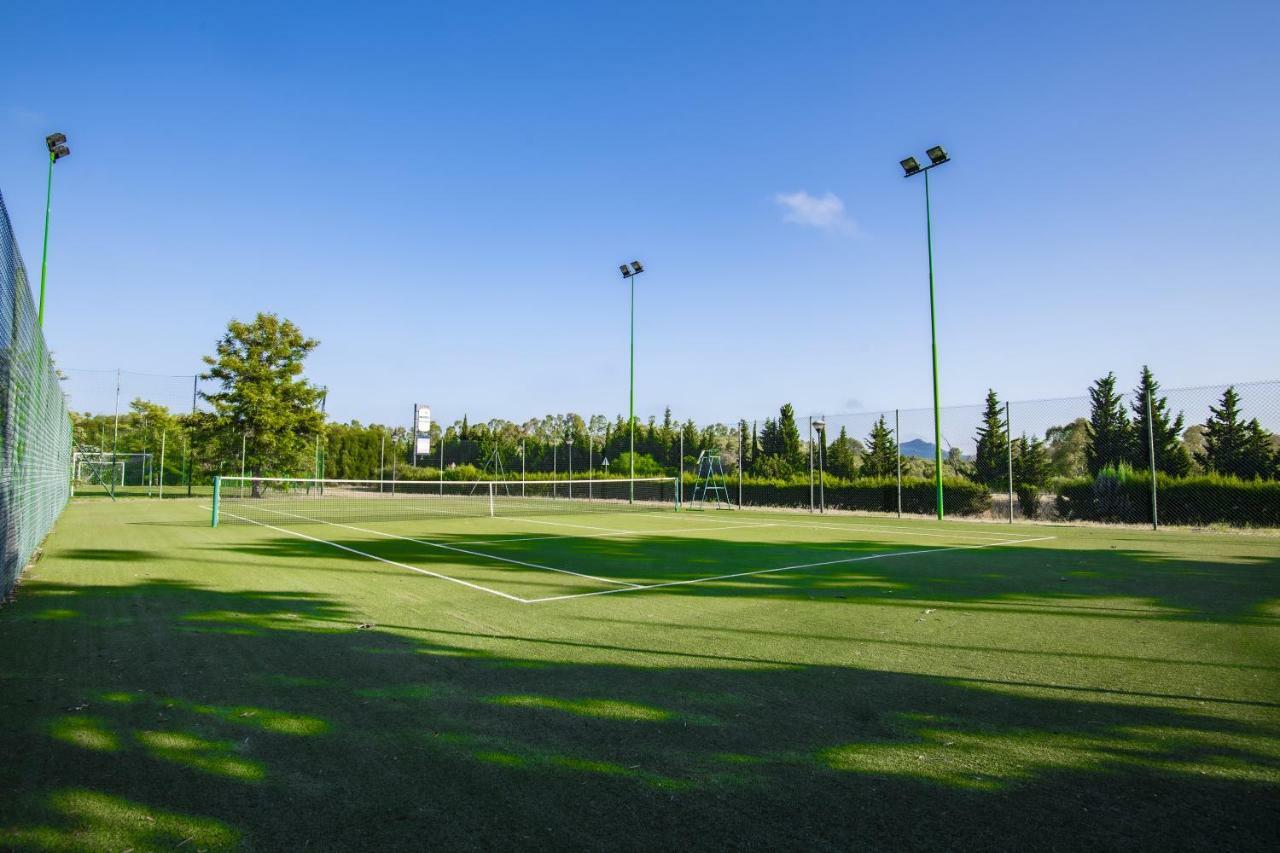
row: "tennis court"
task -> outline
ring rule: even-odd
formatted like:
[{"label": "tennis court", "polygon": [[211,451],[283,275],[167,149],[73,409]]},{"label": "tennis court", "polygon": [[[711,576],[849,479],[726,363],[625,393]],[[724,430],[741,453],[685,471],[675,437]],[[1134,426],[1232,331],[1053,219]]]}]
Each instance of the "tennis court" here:
[{"label": "tennis court", "polygon": [[823,575],[839,570],[843,584],[857,563],[960,550],[1006,548],[1051,540],[1051,535],[1026,536],[987,526],[929,529],[901,521],[758,511],[724,511],[676,501],[673,481],[666,478],[548,483],[401,483],[394,491],[382,481],[247,480],[228,478],[221,485],[217,516],[222,525],[245,525],[296,538],[381,565],[460,585],[521,604],[547,604],[580,598],[664,590],[697,592],[700,585],[733,586],[748,592],[753,585],[768,585],[780,574],[802,575],[809,582],[821,584]]}]

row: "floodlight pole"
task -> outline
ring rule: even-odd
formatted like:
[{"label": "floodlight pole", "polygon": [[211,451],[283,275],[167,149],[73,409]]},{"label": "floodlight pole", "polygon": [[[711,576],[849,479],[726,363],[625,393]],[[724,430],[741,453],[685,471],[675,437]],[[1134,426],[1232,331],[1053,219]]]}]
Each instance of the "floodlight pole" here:
[{"label": "floodlight pole", "polygon": [[907,177],[923,173],[925,182],[926,226],[929,281],[932,378],[935,422],[935,473],[937,516],[940,521],[944,518],[940,416],[940,404],[936,331],[936,310],[935,287],[932,252],[931,213],[928,171],[950,160],[941,146],[936,146],[927,152],[931,161],[929,166],[920,167],[913,156],[901,162]]},{"label": "floodlight pole", "polygon": [[40,288],[39,292],[37,324],[42,330],[43,322],[47,269],[47,260],[49,229],[51,206],[51,195],[53,168],[56,160],[55,154],[50,150],[49,157],[46,200],[46,212],[44,224],[43,247],[42,256]]},{"label": "floodlight pole", "polygon": [[933,391],[935,423],[935,476],[937,503],[937,515],[939,520],[944,519],[944,503],[942,479],[942,459],[940,425],[940,403],[936,330],[936,310],[935,287],[932,252],[930,195],[928,174],[926,169],[924,178],[925,182],[927,243],[929,278],[931,336]]},{"label": "floodlight pole", "polygon": [[629,503],[634,503],[635,424],[634,411],[634,393],[635,315],[635,293],[634,280],[636,273],[628,277],[630,286],[630,339],[629,362],[629,428],[630,442]]}]

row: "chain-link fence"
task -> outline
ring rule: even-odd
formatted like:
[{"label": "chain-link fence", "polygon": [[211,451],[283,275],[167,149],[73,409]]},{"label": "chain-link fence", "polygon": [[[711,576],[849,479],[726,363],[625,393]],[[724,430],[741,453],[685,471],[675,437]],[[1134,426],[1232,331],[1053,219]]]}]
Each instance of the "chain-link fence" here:
[{"label": "chain-link fence", "polygon": [[[654,418],[635,427],[635,476],[680,474],[689,491],[697,484],[699,455],[714,452],[731,498],[742,505],[931,516],[938,514],[937,461],[941,456],[943,510],[951,518],[1280,527],[1280,382],[1165,390],[1144,374],[1128,392],[1109,379],[1083,397],[1009,402],[992,394],[984,404],[943,407],[936,430],[932,408],[797,416],[791,411],[711,425]],[[288,468],[270,472],[281,476],[421,480],[530,479],[575,480],[631,475],[631,437],[623,420],[570,414],[516,422],[433,424],[430,447],[417,447],[408,427],[329,423]],[[75,421],[77,459],[99,453],[116,462],[117,493],[175,496],[208,493],[215,475],[253,474],[254,436],[220,426],[201,397],[206,385],[198,377],[67,369],[64,383]],[[80,494],[102,489],[81,482]]]},{"label": "chain-link fence", "polygon": [[56,373],[37,321],[37,311],[4,201],[0,195],[0,295],[4,307],[0,328],[0,459],[0,601],[7,597],[21,572],[64,508],[69,494],[70,424]]},{"label": "chain-link fence", "polygon": [[[945,407],[940,410],[944,508],[948,516],[1013,520],[1261,527],[1280,527],[1280,381],[1164,390],[1144,372],[1133,391],[1119,390],[1111,377],[1098,382],[1085,397],[1003,402],[993,393],[985,405]],[[777,485],[745,490],[744,501],[890,513],[931,515],[936,513],[934,414],[930,408],[813,416],[815,438],[803,448],[814,456],[814,472],[804,483],[790,483],[782,500]],[[816,486],[813,499],[803,493],[812,481]]]}]

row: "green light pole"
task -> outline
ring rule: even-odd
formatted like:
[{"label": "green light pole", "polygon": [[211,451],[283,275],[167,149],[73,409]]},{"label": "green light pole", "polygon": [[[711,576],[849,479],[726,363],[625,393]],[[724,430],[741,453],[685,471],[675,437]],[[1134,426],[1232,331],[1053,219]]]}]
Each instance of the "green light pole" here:
[{"label": "green light pole", "polygon": [[629,502],[634,504],[635,454],[634,380],[635,306],[635,298],[634,277],[645,271],[640,261],[633,261],[630,265],[620,264],[619,268],[624,279],[628,280],[630,285],[630,360],[629,426],[630,442]]},{"label": "green light pole", "polygon": [[950,160],[942,146],[935,146],[925,151],[931,164],[922,168],[915,157],[911,156],[899,162],[907,178],[922,173],[925,179],[926,225],[928,260],[932,362],[932,377],[935,423],[935,473],[937,516],[940,521],[944,518],[944,507],[942,477],[942,463],[937,343],[936,338],[936,316],[935,293],[932,253],[931,216],[929,193],[928,171]]},{"label": "green light pole", "polygon": [[56,132],[46,137],[46,143],[49,153],[49,159],[42,259],[38,307],[37,325],[42,329],[44,312],[47,269],[47,262],[52,180],[54,163],[61,158],[69,155],[70,151],[66,144],[66,136],[62,133]]}]

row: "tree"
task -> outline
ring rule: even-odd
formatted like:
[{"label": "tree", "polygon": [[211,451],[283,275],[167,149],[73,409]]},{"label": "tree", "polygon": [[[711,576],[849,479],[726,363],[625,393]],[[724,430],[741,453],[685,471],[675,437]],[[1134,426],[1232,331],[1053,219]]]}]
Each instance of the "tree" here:
[{"label": "tree", "polygon": [[1208,470],[1220,474],[1247,479],[1271,476],[1275,465],[1270,444],[1270,436],[1255,419],[1245,423],[1240,413],[1240,397],[1233,387],[1227,387],[1218,407],[1210,406],[1211,415],[1205,424],[1203,436],[1204,449],[1198,460]]},{"label": "tree", "polygon": [[1009,448],[1007,426],[1003,418],[1002,407],[994,390],[989,389],[986,399],[986,408],[977,432],[976,453],[974,464],[976,480],[990,487],[1006,486]]},{"label": "tree", "polygon": [[1068,424],[1050,427],[1046,432],[1045,441],[1050,458],[1050,464],[1053,475],[1064,477],[1078,477],[1087,474],[1087,450],[1090,444],[1089,421],[1084,418],[1078,418]]},{"label": "tree", "polygon": [[[1158,396],[1159,384],[1148,367],[1143,366],[1139,386],[1135,389],[1131,406],[1133,413],[1130,465],[1136,470],[1146,470],[1150,467],[1149,446],[1154,444],[1156,470],[1177,477],[1185,476],[1189,471],[1191,463],[1189,454],[1181,440],[1184,424],[1183,413],[1179,413],[1175,419],[1171,419],[1167,398]],[[1148,396],[1151,402],[1151,424],[1148,428],[1147,409]]]},{"label": "tree", "polygon": [[1012,447],[1014,488],[1024,515],[1030,518],[1037,518],[1040,514],[1040,494],[1049,481],[1050,471],[1050,461],[1043,443],[1033,436],[1030,440],[1024,435],[1014,442]]},{"label": "tree", "polygon": [[777,424],[779,447],[779,454],[786,463],[794,467],[798,467],[803,464],[805,458],[801,443],[800,434],[797,426],[793,407],[788,403],[780,407],[780,416]]},{"label": "tree", "polygon": [[216,355],[203,357],[210,369],[200,377],[218,382],[220,390],[202,395],[213,407],[219,426],[235,435],[246,434],[246,468],[253,476],[269,473],[291,473],[304,468],[311,442],[323,425],[323,415],[317,408],[323,392],[302,377],[304,361],[319,342],[306,336],[292,322],[270,313],[259,313],[251,323],[232,320],[216,346]]},{"label": "tree", "polygon": [[860,472],[860,476],[880,478],[895,476],[898,462],[898,448],[893,431],[888,428],[885,416],[881,415],[869,434],[866,453],[863,458]]},{"label": "tree", "polygon": [[826,470],[834,476],[849,479],[856,476],[859,462],[863,448],[859,441],[848,436],[846,428],[842,425],[837,438],[827,449],[826,462]]},{"label": "tree", "polygon": [[1114,373],[1108,373],[1105,377],[1099,378],[1089,390],[1091,409],[1089,424],[1090,443],[1086,449],[1086,460],[1089,473],[1095,476],[1104,468],[1127,462],[1130,457],[1131,432],[1121,395],[1115,391],[1116,379]]}]

